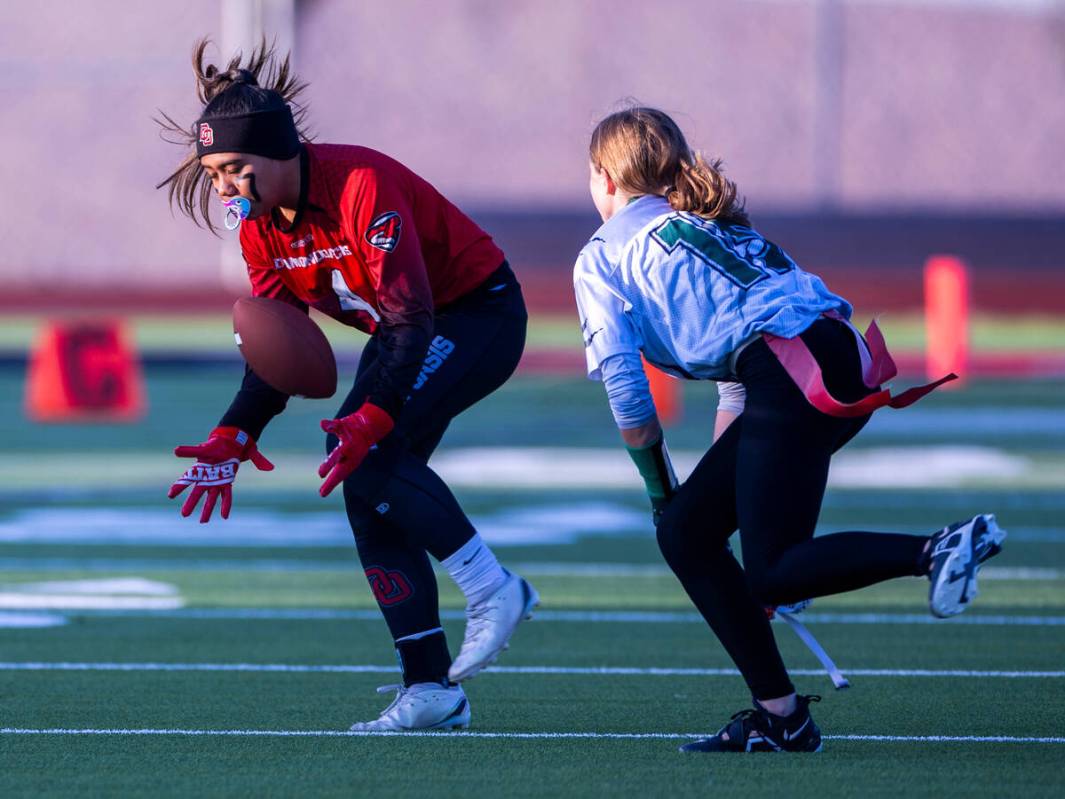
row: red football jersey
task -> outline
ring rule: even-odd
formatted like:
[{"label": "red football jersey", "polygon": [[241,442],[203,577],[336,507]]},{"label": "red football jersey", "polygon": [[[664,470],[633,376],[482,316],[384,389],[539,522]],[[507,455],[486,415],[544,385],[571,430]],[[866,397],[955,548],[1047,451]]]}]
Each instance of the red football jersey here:
[{"label": "red football jersey", "polygon": [[392,158],[366,147],[307,143],[301,159],[301,204],[290,228],[267,215],[241,224],[240,240],[254,295],[279,299],[304,307],[310,305],[343,323],[373,333],[380,323],[399,324],[422,320],[436,308],[456,300],[482,283],[505,260],[502,252],[480,228],[422,178]]}]

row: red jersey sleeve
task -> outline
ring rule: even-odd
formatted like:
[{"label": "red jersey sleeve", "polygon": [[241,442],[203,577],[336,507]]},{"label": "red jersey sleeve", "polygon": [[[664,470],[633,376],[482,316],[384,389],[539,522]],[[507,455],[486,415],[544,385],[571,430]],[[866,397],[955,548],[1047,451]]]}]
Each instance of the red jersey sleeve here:
[{"label": "red jersey sleeve", "polygon": [[379,369],[368,399],[396,418],[406,399],[426,357],[434,325],[433,319],[434,303],[430,282],[412,212],[411,189],[403,184],[403,176],[371,168],[363,168],[352,173],[344,193],[344,209],[350,216],[351,240],[361,255],[375,289],[380,320],[376,335],[380,352]]},{"label": "red jersey sleeve", "polygon": [[306,312],[308,308],[307,304],[301,300],[282,282],[280,271],[274,268],[271,260],[263,253],[260,243],[252,232],[250,225],[242,225],[239,237],[243,259],[246,263],[253,296],[281,300],[297,307]]},{"label": "red jersey sleeve", "polygon": [[345,204],[351,219],[351,239],[362,257],[375,288],[378,308],[384,324],[421,324],[427,319],[431,328],[434,303],[428,274],[413,217],[410,197],[395,175],[383,173],[377,169],[365,168],[352,173],[345,191]]}]

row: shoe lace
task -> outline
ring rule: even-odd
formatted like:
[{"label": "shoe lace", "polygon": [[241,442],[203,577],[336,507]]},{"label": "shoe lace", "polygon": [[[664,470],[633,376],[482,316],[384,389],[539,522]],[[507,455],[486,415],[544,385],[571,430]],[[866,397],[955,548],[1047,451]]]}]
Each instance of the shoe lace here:
[{"label": "shoe lace", "polygon": [[730,717],[730,721],[740,720],[745,722],[753,717],[758,715],[759,711],[753,708],[748,708],[735,713]]},{"label": "shoe lace", "polygon": [[396,695],[393,701],[382,713],[386,713],[400,703],[405,702],[409,704],[418,703],[425,703],[430,701],[429,699],[420,695],[420,692],[412,691],[411,688],[402,684],[391,684],[382,686],[376,689],[377,693],[387,693],[391,691],[396,691]]},{"label": "shoe lace", "polygon": [[381,718],[385,716],[397,706],[408,694],[406,687],[402,684],[389,684],[391,685],[379,686],[376,690],[377,693],[384,694],[394,690],[396,694],[392,701],[380,714]]},{"label": "shoe lace", "polygon": [[[746,739],[752,731],[757,731],[763,736],[768,737],[774,725],[774,721],[771,715],[763,709],[757,708],[748,708],[734,713],[730,718],[730,722],[721,729],[718,734],[727,732],[730,740]],[[820,702],[823,698],[819,695],[796,695],[799,706]],[[733,731],[740,734],[733,736]]]},{"label": "shoe lace", "polygon": [[753,708],[748,708],[732,714],[729,721],[716,734],[720,736],[727,734],[728,740],[737,742],[746,740],[752,731],[759,729],[761,725],[756,726],[755,721],[760,716],[759,711]]}]

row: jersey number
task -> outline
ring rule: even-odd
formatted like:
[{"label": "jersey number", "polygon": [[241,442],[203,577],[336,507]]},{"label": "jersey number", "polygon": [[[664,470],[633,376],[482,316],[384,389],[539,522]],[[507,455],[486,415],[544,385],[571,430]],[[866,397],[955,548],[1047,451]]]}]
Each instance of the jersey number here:
[{"label": "jersey number", "polygon": [[375,322],[380,322],[380,314],[372,305],[352,291],[346,282],[343,274],[338,268],[332,271],[332,288],[337,296],[342,310],[349,311],[362,311],[368,313]]},{"label": "jersey number", "polygon": [[791,271],[796,266],[779,247],[746,229],[733,228],[726,230],[716,227],[704,227],[680,216],[672,216],[652,231],[652,236],[670,253],[678,246],[683,247],[738,286],[745,289],[766,278],[772,273],[782,274]]}]

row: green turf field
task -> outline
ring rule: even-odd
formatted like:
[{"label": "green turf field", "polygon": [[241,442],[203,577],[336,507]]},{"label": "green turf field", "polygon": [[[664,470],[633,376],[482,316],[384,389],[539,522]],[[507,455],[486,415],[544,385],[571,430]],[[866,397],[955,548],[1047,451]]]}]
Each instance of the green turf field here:
[{"label": "green turf field", "polygon": [[[125,316],[133,341],[140,350],[151,352],[229,352],[233,348],[231,319],[225,314],[191,315],[132,315]],[[976,352],[1018,351],[1052,351],[1065,349],[1065,322],[1058,316],[974,314],[972,321],[972,349]],[[536,315],[531,320],[527,347],[579,351],[582,347],[575,313],[571,315]],[[877,318],[887,339],[897,351],[922,350],[926,341],[923,316],[918,313],[890,313]],[[22,351],[28,349],[42,325],[55,316],[29,313],[6,315],[0,333],[0,351]],[[337,351],[350,351],[363,337],[316,312],[314,316]],[[858,315],[854,321],[864,329],[870,319]]]},{"label": "green turf field", "polygon": [[[712,732],[749,701],[724,652],[697,618],[658,555],[641,493],[616,437],[600,387],[577,378],[520,377],[453,425],[438,456],[439,468],[505,564],[524,572],[543,595],[541,613],[521,628],[499,665],[467,685],[474,718],[468,735],[358,736],[344,734],[351,722],[373,717],[391,699],[373,690],[397,680],[390,642],[357,563],[338,497],[319,500],[313,471],[323,444],[316,423],[336,402],[299,400],[267,431],[261,446],[280,468],[267,476],[241,471],[232,519],[204,527],[180,517],[164,491],[181,466],[168,452],[176,444],[200,441],[228,400],[238,369],[224,366],[199,370],[148,369],[149,416],[138,425],[38,426],[23,421],[21,373],[0,369],[0,609],[0,762],[0,796],[144,795],[163,796],[702,796],[721,790],[752,796],[1049,796],[1062,792],[1065,757],[1065,382],[985,383],[938,394],[906,412],[883,412],[840,458],[825,504],[821,529],[894,529],[917,532],[981,511],[994,510],[1010,535],[1004,552],[984,570],[976,607],[955,621],[932,623],[925,606],[926,583],[913,578],[815,602],[808,614],[810,628],[849,676],[854,687],[836,693],[813,657],[783,624],[777,634],[800,691],[823,695],[814,712],[827,740],[820,756],[684,756],[675,747],[690,735]],[[696,456],[709,437],[714,389],[698,384],[685,390],[686,417],[668,433],[679,461]],[[462,638],[461,599],[445,576],[440,594],[453,651]]]}]

